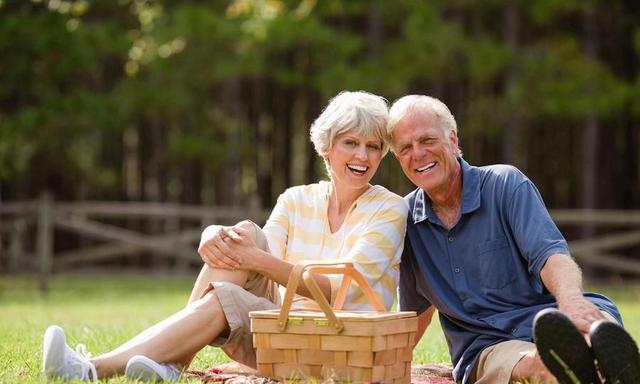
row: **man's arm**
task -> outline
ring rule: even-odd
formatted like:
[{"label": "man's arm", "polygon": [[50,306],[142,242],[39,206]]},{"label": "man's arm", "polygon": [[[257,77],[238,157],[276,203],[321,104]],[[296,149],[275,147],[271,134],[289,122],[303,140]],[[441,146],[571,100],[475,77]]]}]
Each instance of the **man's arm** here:
[{"label": "man's arm", "polygon": [[435,311],[435,306],[431,305],[428,309],[423,312],[417,317],[418,321],[418,325],[415,337],[415,342],[413,346],[414,349],[421,339],[432,320],[433,315]]},{"label": "man's arm", "polygon": [[582,274],[578,266],[572,258],[567,255],[559,254],[555,254],[549,257],[541,271],[540,276],[544,285],[551,293],[557,301],[559,310],[569,317],[584,334],[588,333],[590,325],[594,322],[604,317],[598,308],[593,304],[584,298],[582,288]]}]

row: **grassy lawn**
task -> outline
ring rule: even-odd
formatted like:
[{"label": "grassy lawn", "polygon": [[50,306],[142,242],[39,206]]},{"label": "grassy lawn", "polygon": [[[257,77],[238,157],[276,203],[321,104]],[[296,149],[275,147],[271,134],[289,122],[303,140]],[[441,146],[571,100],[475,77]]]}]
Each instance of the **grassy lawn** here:
[{"label": "grassy lawn", "polygon": [[[73,347],[78,343],[84,343],[94,356],[116,347],[142,330],[180,309],[185,304],[193,279],[184,277],[88,276],[58,276],[52,281],[50,294],[43,298],[37,292],[35,280],[27,278],[0,277],[0,383],[34,383],[45,382],[41,374],[41,347],[43,332],[49,324],[58,324],[65,329],[69,344]],[[595,287],[591,289],[605,293],[619,304],[627,328],[636,339],[640,341],[640,285],[612,287]],[[445,342],[437,321],[432,325],[414,353],[414,362],[450,362]],[[217,363],[228,361],[227,357],[216,349],[209,347],[200,353],[192,365],[193,369],[205,369]],[[112,383],[123,383],[130,382],[121,377],[108,381]]]}]

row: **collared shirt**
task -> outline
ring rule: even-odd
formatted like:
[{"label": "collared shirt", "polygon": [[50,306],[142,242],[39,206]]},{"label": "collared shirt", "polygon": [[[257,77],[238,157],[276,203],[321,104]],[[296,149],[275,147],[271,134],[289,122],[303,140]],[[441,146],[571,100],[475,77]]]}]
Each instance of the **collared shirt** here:
[{"label": "collared shirt", "polygon": [[[487,346],[513,339],[532,341],[532,319],[542,309],[557,305],[554,298],[545,288],[539,274],[549,257],[556,253],[569,255],[568,245],[549,215],[538,191],[531,181],[514,167],[506,165],[475,167],[459,158],[462,172],[462,203],[459,221],[449,231],[442,223],[432,209],[430,201],[425,191],[419,188],[406,196],[410,209],[405,247],[402,258],[400,282],[400,310],[414,310],[421,313],[433,305],[438,309],[454,367],[455,381],[466,383],[479,353]],[[621,321],[616,305],[602,295],[585,294],[586,298]]]}]

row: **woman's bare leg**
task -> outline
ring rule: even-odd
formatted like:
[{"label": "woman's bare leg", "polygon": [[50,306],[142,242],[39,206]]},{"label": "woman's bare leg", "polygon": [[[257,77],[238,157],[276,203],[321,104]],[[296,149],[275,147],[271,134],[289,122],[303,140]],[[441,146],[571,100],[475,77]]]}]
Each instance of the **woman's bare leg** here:
[{"label": "woman's bare leg", "polygon": [[240,270],[233,271],[220,269],[214,269],[205,264],[201,270],[197,278],[188,301],[188,305],[199,299],[207,292],[211,289],[211,282],[230,282],[240,286],[244,286],[247,280],[249,273],[248,271]]},{"label": "woman's bare leg", "polygon": [[[206,264],[204,264],[196,280],[188,301],[188,305],[198,300],[204,295],[212,289],[211,282],[230,282],[243,287],[246,283],[249,275],[249,271],[243,270],[238,270],[234,271],[228,270],[211,268]],[[236,224],[246,229],[250,229],[254,236],[253,240],[257,242],[258,237],[256,231],[255,224],[249,221],[244,221]],[[188,355],[177,361],[183,367],[188,367],[199,350],[192,354]],[[261,246],[265,247],[266,239],[261,240]],[[210,227],[206,230],[217,230]]]},{"label": "woman's bare leg", "polygon": [[[214,269],[205,264],[201,270],[197,278],[188,301],[189,304],[200,298],[203,294],[211,289],[211,282],[230,282],[243,287],[247,281],[249,275],[249,271],[241,270],[234,271],[222,269]],[[245,220],[235,225],[248,229],[253,235],[253,240],[260,246],[264,247],[267,239],[263,240],[258,244],[256,229],[256,225],[252,221]],[[219,226],[210,226],[204,230],[212,233],[209,236],[218,231]]]},{"label": "woman's bare leg", "polygon": [[213,341],[228,325],[217,296],[214,292],[209,292],[179,312],[148,329],[123,345],[112,351],[91,359],[96,368],[100,378],[107,377],[123,373],[129,359],[136,355],[144,355],[157,362],[164,363],[174,363],[189,358]]}]

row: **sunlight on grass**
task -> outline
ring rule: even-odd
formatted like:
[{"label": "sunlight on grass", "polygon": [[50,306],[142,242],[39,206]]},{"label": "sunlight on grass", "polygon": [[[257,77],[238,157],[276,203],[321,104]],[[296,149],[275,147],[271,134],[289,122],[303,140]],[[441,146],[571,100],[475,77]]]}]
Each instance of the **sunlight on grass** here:
[{"label": "sunlight on grass", "polygon": [[[128,276],[124,277],[73,277],[57,277],[52,281],[50,293],[47,297],[42,297],[37,293],[35,280],[4,278],[0,281],[0,304],[2,316],[0,320],[0,382],[45,382],[40,374],[41,364],[41,347],[43,332],[49,324],[58,324],[65,329],[69,345],[73,347],[78,343],[83,343],[94,356],[105,352],[118,346],[141,331],[184,307],[193,282],[193,278],[143,277]],[[195,358],[193,369],[205,369],[209,366],[229,359],[216,348],[207,348]],[[123,378],[115,378],[109,382],[130,382]]]}]

